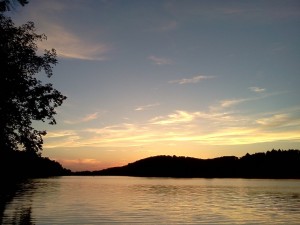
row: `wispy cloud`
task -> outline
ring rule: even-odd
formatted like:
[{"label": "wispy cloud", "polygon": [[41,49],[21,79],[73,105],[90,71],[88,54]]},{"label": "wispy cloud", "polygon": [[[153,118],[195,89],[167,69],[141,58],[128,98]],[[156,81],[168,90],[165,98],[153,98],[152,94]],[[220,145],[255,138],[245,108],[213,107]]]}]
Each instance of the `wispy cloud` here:
[{"label": "wispy cloud", "polygon": [[58,131],[54,131],[48,132],[44,139],[45,145],[44,143],[44,148],[49,148],[49,149],[53,148],[57,148],[70,147],[78,146],[80,142],[79,141],[81,138],[80,133],[74,130],[70,130],[64,131],[56,130]]},{"label": "wispy cloud", "polygon": [[262,93],[264,94],[262,94],[258,96],[245,98],[227,99],[221,100],[217,106],[210,106],[211,110],[215,110],[215,111],[230,107],[235,106],[242,103],[259,100],[269,97],[281,94],[282,94],[286,93],[284,92],[264,93],[265,92],[265,89],[255,87],[253,90],[255,92]]},{"label": "wispy cloud", "polygon": [[76,135],[76,133],[74,131],[70,130],[62,130],[58,131],[53,131],[47,132],[47,133],[46,137],[49,138],[56,138],[67,137]]},{"label": "wispy cloud", "polygon": [[150,140],[154,140],[155,134],[147,125],[139,124],[133,124],[125,123],[121,124],[95,129],[96,128],[87,129],[83,130],[93,135],[91,139],[85,141],[86,146],[92,145],[99,147],[127,147],[140,146],[143,142],[147,142]]},{"label": "wispy cloud", "polygon": [[234,112],[224,112],[226,111],[221,112],[207,111],[209,112],[201,111],[192,111],[192,112],[181,110],[176,110],[176,111],[168,115],[164,116],[155,117],[149,120],[149,124],[154,125],[159,125],[163,126],[167,125],[170,129],[170,125],[174,126],[187,125],[193,126],[197,126],[197,123],[203,123],[203,122],[207,123],[211,123],[220,125],[223,123],[232,123],[236,122],[240,123],[241,122],[241,118],[235,115],[234,116]]},{"label": "wispy cloud", "polygon": [[255,87],[249,87],[249,88],[252,92],[259,93],[265,92],[267,90],[265,88]]},{"label": "wispy cloud", "polygon": [[238,145],[279,141],[289,141],[300,142],[300,121],[298,115],[300,110],[292,109],[286,109],[286,111],[279,114],[272,114],[260,118],[259,115],[247,115],[232,113],[219,113],[200,111],[191,112],[182,110],[178,110],[166,115],[150,119],[144,123],[124,123],[98,128],[89,128],[78,131],[71,131],[53,132],[52,138],[45,138],[45,148],[76,148],[81,147],[90,148],[88,147],[111,149],[117,148],[132,147],[151,146],[156,144],[165,145],[180,143],[214,145]]},{"label": "wispy cloud", "polygon": [[209,76],[200,75],[190,78],[184,78],[182,79],[169,81],[169,83],[185,84],[197,83],[203,80],[210,79],[214,78],[214,76]]},{"label": "wispy cloud", "polygon": [[89,114],[82,119],[84,122],[94,120],[98,118],[98,112],[96,112],[92,114]]},{"label": "wispy cloud", "polygon": [[76,124],[86,122],[97,119],[99,117],[99,113],[98,112],[94,112],[96,113],[89,114],[85,116],[82,118],[80,118],[76,120],[65,120],[64,123],[69,124]]},{"label": "wispy cloud", "polygon": [[213,111],[217,111],[222,110],[225,108],[233,107],[242,103],[248,102],[255,101],[270,97],[283,94],[287,93],[285,92],[280,92],[266,93],[259,88],[258,91],[263,94],[261,94],[254,97],[242,98],[230,99],[226,99],[219,101],[218,105],[212,106],[209,108]]},{"label": "wispy cloud", "polygon": [[193,120],[198,116],[199,116],[199,113],[195,112],[196,113],[190,113],[186,111],[177,110],[175,113],[168,115],[164,117],[156,117],[150,120],[151,123],[154,124],[164,125],[173,124],[184,123],[189,122]]},{"label": "wispy cloud", "polygon": [[153,103],[155,104],[151,104],[140,106],[139,105],[136,109],[135,107],[135,111],[141,111],[148,110],[148,109],[161,105],[158,103]]},{"label": "wispy cloud", "polygon": [[[180,109],[157,117],[149,118],[143,122],[127,123],[123,123],[95,128],[90,127],[78,130],[71,130],[51,131],[46,135],[44,148],[48,149],[75,148],[99,148],[107,150],[113,150],[117,148],[131,148],[161,146],[165,146],[176,145],[182,143],[189,145],[238,145],[268,142],[291,141],[300,143],[300,118],[299,120],[300,107],[296,107],[283,109],[277,112],[266,112],[259,114],[248,114],[245,112],[228,111],[228,107],[241,102],[249,101],[255,98],[250,99],[225,100],[220,102],[224,104],[219,106],[218,110],[208,108],[208,110],[191,111]],[[90,120],[97,117],[91,114],[84,117],[82,120]]]},{"label": "wispy cloud", "polygon": [[242,99],[229,99],[220,101],[220,105],[223,109],[224,108],[230,107],[247,101],[254,100],[251,98],[246,98]]},{"label": "wispy cloud", "polygon": [[159,65],[165,65],[172,64],[172,60],[171,60],[167,58],[160,57],[154,56],[149,56],[148,59],[150,59],[154,64]]},{"label": "wispy cloud", "polygon": [[48,39],[40,43],[39,46],[40,49],[48,49],[55,48],[59,57],[65,58],[69,58],[87,60],[103,60],[107,59],[107,54],[112,48],[107,44],[91,41],[86,40],[79,36],[67,30],[66,28],[59,25],[49,24],[45,26]]},{"label": "wispy cloud", "polygon": [[272,116],[257,119],[256,122],[257,123],[260,125],[262,125],[268,127],[273,127],[284,126],[289,125],[292,120],[288,114],[277,114],[273,115],[270,115]]},{"label": "wispy cloud", "polygon": [[64,1],[55,0],[51,1],[38,1],[28,7],[25,7],[21,12],[23,19],[35,21],[39,32],[45,33],[48,39],[38,44],[40,50],[56,48],[58,57],[65,58],[87,60],[104,60],[108,59],[108,54],[112,48],[110,44],[99,41],[93,40],[92,35],[86,35],[82,33],[77,33],[68,25],[69,21],[65,20],[60,20],[62,15],[66,14],[66,10],[75,10],[83,6],[78,2],[70,4]]}]

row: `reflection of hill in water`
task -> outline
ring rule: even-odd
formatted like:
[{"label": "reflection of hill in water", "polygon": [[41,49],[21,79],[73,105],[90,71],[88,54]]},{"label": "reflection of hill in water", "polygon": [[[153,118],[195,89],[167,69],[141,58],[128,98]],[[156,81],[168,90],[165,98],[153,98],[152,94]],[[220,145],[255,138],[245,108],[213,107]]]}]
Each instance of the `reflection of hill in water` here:
[{"label": "reflection of hill in water", "polygon": [[79,172],[74,174],[81,175],[106,175],[129,176],[156,177],[193,177],[216,178],[300,178],[300,150],[277,151],[273,150],[266,153],[256,153],[252,155],[248,154],[240,158],[233,156],[228,156],[211,159],[200,159],[188,157],[164,156],[157,156],[144,159],[129,164],[125,166],[110,168],[104,170],[91,172]]},{"label": "reflection of hill in water", "polygon": [[34,191],[35,191],[34,182],[30,182],[30,180],[26,180],[26,178],[57,176],[66,175],[70,174],[70,171],[62,167],[58,162],[33,154],[22,151],[6,151],[0,152],[0,175],[1,179],[0,192],[0,224],[33,224],[31,220],[31,205],[30,201],[21,202],[11,210],[6,211],[6,214],[4,215],[6,209],[13,200],[21,196],[26,195],[27,199],[31,199]]}]

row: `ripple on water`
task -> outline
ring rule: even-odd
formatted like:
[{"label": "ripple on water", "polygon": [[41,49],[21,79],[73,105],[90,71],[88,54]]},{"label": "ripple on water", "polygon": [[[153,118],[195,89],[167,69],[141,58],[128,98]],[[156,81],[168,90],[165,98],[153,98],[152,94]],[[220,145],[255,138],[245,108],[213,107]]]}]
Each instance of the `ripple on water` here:
[{"label": "ripple on water", "polygon": [[33,224],[88,224],[111,223],[134,224],[132,223],[188,224],[299,224],[300,218],[300,180],[262,180],[230,179],[186,179],[115,177],[62,177],[60,178],[38,179],[30,180],[22,185],[11,201],[7,202],[3,213],[2,224],[11,224],[15,221],[27,220]]}]

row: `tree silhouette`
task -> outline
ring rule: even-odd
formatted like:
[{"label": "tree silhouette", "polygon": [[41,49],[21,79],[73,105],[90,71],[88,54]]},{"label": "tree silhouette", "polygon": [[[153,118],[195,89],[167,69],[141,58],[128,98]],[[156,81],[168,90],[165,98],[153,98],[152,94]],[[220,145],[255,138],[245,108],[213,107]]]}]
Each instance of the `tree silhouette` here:
[{"label": "tree silhouette", "polygon": [[28,1],[26,0],[1,0],[0,3],[0,12],[10,11],[13,7],[14,9],[14,5],[16,4],[17,1],[20,5],[25,6],[23,5],[28,4]]},{"label": "tree silhouette", "polygon": [[264,152],[256,153],[251,155],[247,153],[246,155],[240,158],[233,156],[227,156],[211,159],[200,159],[188,157],[164,156],[156,156],[142,159],[124,166],[110,168],[98,171],[89,171],[75,172],[74,175],[98,175],[121,176],[161,177],[191,177],[214,178],[261,178],[284,179],[300,179],[300,151],[291,149],[286,151],[277,150],[279,151],[272,150],[271,152],[263,153]]},{"label": "tree silhouette", "polygon": [[[34,22],[29,22],[19,27],[15,26],[11,19],[6,17],[0,13],[0,118],[0,151],[21,149],[29,152],[38,153],[42,148],[43,141],[42,136],[46,134],[46,131],[38,131],[32,127],[33,120],[46,122],[47,120],[51,125],[56,123],[54,116],[56,113],[55,108],[61,105],[66,98],[49,83],[44,84],[42,81],[37,79],[36,75],[43,70],[49,79],[52,75],[52,66],[57,63],[55,50],[45,50],[44,54],[40,55],[38,53],[37,41],[41,41],[47,39],[44,34],[40,35],[35,33]],[[2,1],[1,4],[6,3],[6,8],[10,1]],[[20,0],[21,5],[28,2]]]}]

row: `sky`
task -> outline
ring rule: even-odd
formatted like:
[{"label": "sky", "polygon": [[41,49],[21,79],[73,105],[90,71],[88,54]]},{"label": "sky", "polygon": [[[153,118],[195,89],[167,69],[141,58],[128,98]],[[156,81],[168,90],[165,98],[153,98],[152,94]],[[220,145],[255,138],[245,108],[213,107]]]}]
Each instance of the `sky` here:
[{"label": "sky", "polygon": [[9,14],[18,26],[30,20],[35,23],[37,33],[45,33],[48,40],[38,44],[41,49],[56,48],[59,63],[53,68],[54,74],[49,80],[42,74],[37,75],[45,82],[50,82],[68,98],[61,107],[57,108],[56,125],[36,123],[37,128],[48,131],[44,141],[44,149],[42,155],[58,161],[65,167],[74,171],[87,170],[98,170],[109,167],[123,165],[146,157],[158,155],[172,155],[202,158],[213,158],[228,155],[242,156],[247,153],[264,152],[274,149],[300,149],[300,62],[300,0],[254,0],[250,1],[196,0],[65,0],[30,0],[26,7],[17,7]]}]

